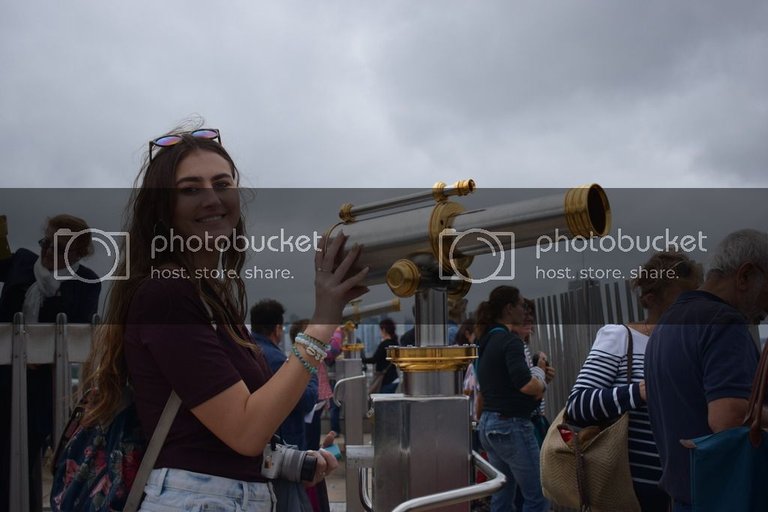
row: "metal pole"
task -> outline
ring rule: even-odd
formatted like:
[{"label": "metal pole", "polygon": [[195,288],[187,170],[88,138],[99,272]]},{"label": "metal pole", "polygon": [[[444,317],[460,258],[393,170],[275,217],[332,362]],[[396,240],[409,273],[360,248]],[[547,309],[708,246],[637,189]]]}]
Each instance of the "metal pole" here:
[{"label": "metal pole", "polygon": [[13,322],[12,351],[11,423],[10,500],[8,511],[29,512],[29,483],[28,440],[27,425],[28,421],[27,400],[27,361],[26,336],[23,313],[15,313]]},{"label": "metal pole", "polygon": [[56,326],[54,348],[54,420],[53,439],[54,443],[60,439],[68,420],[71,409],[71,384],[69,360],[68,345],[67,318],[66,313],[58,313],[56,320]]}]

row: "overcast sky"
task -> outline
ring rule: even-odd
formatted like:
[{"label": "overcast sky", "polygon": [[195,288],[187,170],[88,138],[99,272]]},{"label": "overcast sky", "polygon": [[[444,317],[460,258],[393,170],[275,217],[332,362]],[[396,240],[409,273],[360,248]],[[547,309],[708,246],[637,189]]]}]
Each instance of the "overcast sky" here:
[{"label": "overcast sky", "polygon": [[3,1],[0,10],[0,164],[4,187],[130,187],[147,142],[195,113],[222,130],[223,142],[235,157],[249,186],[394,186],[429,187],[436,181],[473,177],[481,187],[570,186],[592,181],[607,186],[766,186],[768,154],[768,2],[762,1],[438,1],[144,1]]},{"label": "overcast sky", "polygon": [[[566,187],[595,182],[607,187],[764,187],[768,185],[768,4],[765,0],[527,1],[229,1],[167,0],[157,1],[1,0],[0,7],[0,165],[3,187],[131,187],[149,141],[195,115],[219,130],[248,187],[430,187],[435,181],[474,178],[479,187]],[[15,220],[13,235],[37,236]],[[389,291],[380,289],[366,300],[384,300]],[[616,218],[628,218],[613,201]]]}]

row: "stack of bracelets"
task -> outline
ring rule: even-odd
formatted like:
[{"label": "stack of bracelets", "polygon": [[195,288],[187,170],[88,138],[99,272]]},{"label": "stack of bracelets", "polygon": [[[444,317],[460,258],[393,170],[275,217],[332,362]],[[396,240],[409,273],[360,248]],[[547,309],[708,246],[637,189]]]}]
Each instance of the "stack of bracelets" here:
[{"label": "stack of bracelets", "polygon": [[331,348],[330,344],[326,343],[303,332],[299,332],[296,337],[295,343],[292,347],[292,352],[298,359],[309,373],[313,374],[317,372],[317,368],[306,361],[296,347],[296,343],[305,347],[305,350],[308,356],[312,357],[320,364],[326,356],[326,352]]}]

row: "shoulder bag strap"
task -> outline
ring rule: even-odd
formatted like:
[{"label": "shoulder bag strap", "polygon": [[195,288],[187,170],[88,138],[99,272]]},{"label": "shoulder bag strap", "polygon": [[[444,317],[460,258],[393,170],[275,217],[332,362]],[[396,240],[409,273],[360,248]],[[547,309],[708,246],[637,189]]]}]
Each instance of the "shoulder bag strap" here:
[{"label": "shoulder bag strap", "polygon": [[573,432],[572,445],[575,457],[576,457],[576,473],[577,485],[580,501],[580,512],[591,512],[591,503],[588,489],[585,462],[585,456],[581,449],[581,443],[579,435],[579,432]]},{"label": "shoulder bag strap", "polygon": [[627,332],[628,337],[627,344],[627,378],[628,384],[632,384],[632,377],[633,355],[633,336],[630,329],[627,325],[623,324]]},{"label": "shoulder bag strap", "polygon": [[181,400],[174,390],[172,391],[150,440],[130,491],[123,512],[136,512],[143,498],[144,488],[173,422],[181,405]]},{"label": "shoulder bag strap", "polygon": [[762,411],[766,396],[766,388],[768,385],[768,343],[766,343],[763,348],[754,379],[745,420],[745,424],[750,427],[749,438],[753,447],[756,448],[761,444],[763,435],[762,422]]}]

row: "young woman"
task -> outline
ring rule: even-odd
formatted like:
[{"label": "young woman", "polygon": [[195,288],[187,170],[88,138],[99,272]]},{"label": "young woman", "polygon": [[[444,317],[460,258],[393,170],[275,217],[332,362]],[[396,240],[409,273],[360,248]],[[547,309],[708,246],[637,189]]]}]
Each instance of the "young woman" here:
[{"label": "young woman", "polygon": [[[367,269],[345,278],[360,252],[357,247],[342,258],[346,238],[342,235],[330,241],[315,255],[315,308],[313,317],[281,369],[272,375],[261,351],[249,340],[244,324],[246,310],[244,285],[239,275],[246,255],[226,240],[243,234],[244,221],[241,215],[237,168],[220,142],[219,130],[201,129],[190,132],[177,132],[152,140],[128,213],[130,252],[121,265],[129,279],[115,282],[108,301],[104,325],[91,357],[87,387],[97,390],[86,418],[93,423],[109,420],[116,410],[127,382],[132,386],[139,416],[147,436],[153,432],[170,393],[175,391],[183,401],[146,486],[141,511],[193,510],[270,511],[275,503],[271,487],[260,473],[262,450],[294,407],[323,358],[325,344],[340,321],[343,305],[367,291],[362,285]],[[322,451],[313,453],[318,460],[313,484],[338,465],[331,455]],[[158,238],[169,242],[170,250],[158,251]],[[217,271],[224,271],[225,279],[211,277]],[[201,248],[198,240],[214,241]],[[183,243],[170,244],[180,236]]]},{"label": "young woman", "polygon": [[632,381],[627,381],[627,367],[628,331],[623,325],[605,325],[600,329],[568,399],[566,411],[569,419],[579,425],[584,426],[615,419],[629,410],[629,461],[635,492],[643,512],[667,511],[668,497],[657,485],[661,476],[661,464],[651,429],[646,400],[644,373],[644,356],[648,340],[660,316],[677,298],[680,293],[697,288],[702,280],[702,272],[698,265],[682,253],[660,252],[652,256],[643,266],[638,278],[633,281],[633,288],[638,291],[640,303],[647,313],[645,322],[627,325],[632,333]]},{"label": "young woman", "polygon": [[491,511],[498,512],[513,510],[517,484],[524,497],[525,505],[523,510],[527,512],[541,512],[549,510],[549,505],[542,492],[540,477],[539,450],[531,417],[546,389],[546,354],[540,354],[537,366],[529,368],[525,354],[524,342],[516,331],[516,327],[525,324],[525,302],[518,289],[511,286],[499,286],[490,293],[488,300],[481,303],[477,311],[477,328],[479,355],[477,371],[483,402],[479,426],[479,433],[482,446],[488,453],[490,463],[505,474],[507,482],[503,489],[494,494],[491,501]]}]

